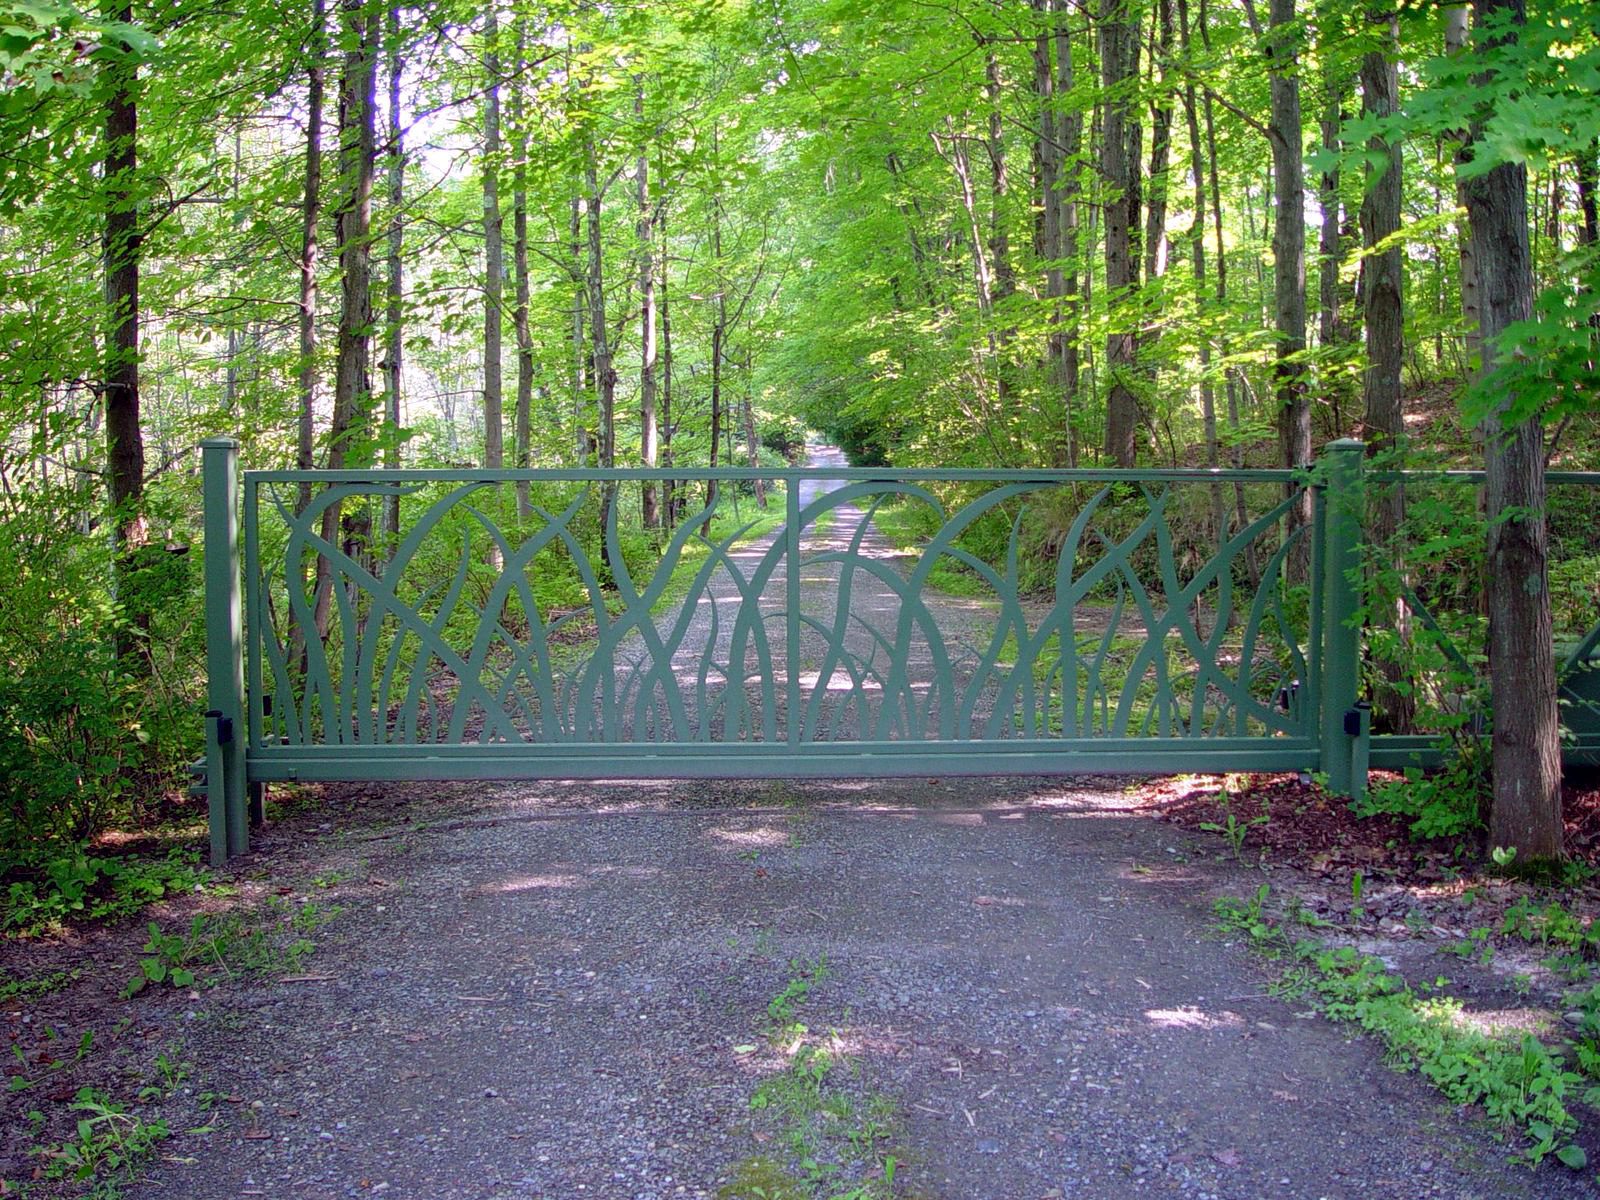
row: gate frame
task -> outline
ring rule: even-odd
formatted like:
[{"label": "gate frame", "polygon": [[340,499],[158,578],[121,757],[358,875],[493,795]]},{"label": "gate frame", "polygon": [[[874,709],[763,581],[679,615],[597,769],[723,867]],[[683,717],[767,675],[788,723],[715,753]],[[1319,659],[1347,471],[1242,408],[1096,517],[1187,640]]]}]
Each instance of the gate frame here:
[{"label": "gate frame", "polygon": [[[239,442],[231,437],[202,441],[208,701],[203,789],[208,797],[211,859],[216,866],[249,849],[249,829],[264,818],[264,790],[267,782],[387,779],[483,779],[595,777],[594,761],[605,758],[605,778],[720,777],[905,777],[943,775],[1150,773],[1153,761],[1172,759],[1174,770],[1194,770],[1196,755],[1229,757],[1224,770],[1321,770],[1335,795],[1365,790],[1371,728],[1365,703],[1359,699],[1361,629],[1358,624],[1365,443],[1345,438],[1326,445],[1317,466],[1302,483],[1313,495],[1312,603],[1321,613],[1310,624],[1305,654],[1314,709],[1307,714],[1308,737],[1141,738],[1137,757],[1101,738],[1053,739],[1043,742],[986,742],[984,755],[935,743],[816,743],[773,747],[742,743],[671,743],[631,756],[617,756],[608,743],[578,744],[541,753],[531,771],[526,746],[466,745],[419,746],[401,763],[387,746],[298,746],[292,765],[251,759],[245,674],[246,643],[240,539]],[[1278,470],[1171,469],[1160,470],[1006,473],[1024,479],[1088,478],[1113,483],[1292,483],[1295,474]],[[558,473],[563,477],[601,480],[683,476],[685,471],[583,471]],[[797,488],[789,488],[786,528],[790,554],[798,552]],[[988,478],[992,472],[884,471],[884,477]],[[716,478],[768,477],[772,471],[722,469]],[[798,560],[788,571],[788,604],[797,602]],[[860,472],[818,469],[817,478],[852,478]],[[518,478],[524,472],[471,472],[467,477]]]}]

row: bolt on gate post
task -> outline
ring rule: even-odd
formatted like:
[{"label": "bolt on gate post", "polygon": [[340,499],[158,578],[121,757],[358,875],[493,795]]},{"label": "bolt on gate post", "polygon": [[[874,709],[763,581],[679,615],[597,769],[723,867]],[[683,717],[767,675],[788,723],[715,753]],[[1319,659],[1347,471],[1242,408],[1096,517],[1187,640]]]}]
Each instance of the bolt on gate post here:
[{"label": "bolt on gate post", "polygon": [[215,866],[248,849],[247,794],[245,752],[248,736],[244,720],[244,635],[242,613],[238,502],[238,442],[228,437],[202,441],[205,574],[205,615],[209,706],[206,716],[206,782],[210,828],[211,861]]},{"label": "bolt on gate post", "polygon": [[1365,792],[1366,713],[1359,707],[1361,630],[1357,622],[1360,606],[1360,548],[1364,518],[1364,442],[1340,438],[1324,448],[1323,560],[1321,574],[1323,639],[1320,677],[1320,768],[1333,795],[1359,795]]}]

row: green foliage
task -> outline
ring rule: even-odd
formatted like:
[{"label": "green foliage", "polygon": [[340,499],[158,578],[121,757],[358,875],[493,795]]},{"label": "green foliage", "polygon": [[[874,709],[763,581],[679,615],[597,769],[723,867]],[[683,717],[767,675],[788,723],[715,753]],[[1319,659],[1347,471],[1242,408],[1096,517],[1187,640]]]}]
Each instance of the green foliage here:
[{"label": "green foliage", "polygon": [[14,877],[0,900],[0,928],[30,934],[67,919],[112,919],[136,913],[148,903],[166,896],[194,891],[203,888],[207,873],[198,866],[198,854],[177,848],[163,858],[114,857],[91,855],[81,844],[58,857],[35,859],[25,867],[13,868]]},{"label": "green foliage", "polygon": [[69,1107],[78,1114],[75,1137],[60,1144],[40,1149],[44,1178],[51,1180],[70,1180],[86,1189],[80,1194],[100,1200],[114,1200],[122,1195],[122,1187],[131,1181],[136,1169],[153,1155],[158,1144],[171,1135],[164,1120],[146,1120],[97,1088],[81,1087]]},{"label": "green foliage", "polygon": [[313,900],[294,907],[275,900],[254,915],[235,912],[195,916],[185,931],[166,934],[155,921],[148,925],[149,936],[137,972],[126,982],[122,995],[127,999],[154,985],[180,988],[203,985],[213,977],[241,974],[291,973],[301,969],[306,958],[315,952],[315,944],[307,937],[339,914],[340,908],[321,908]]},{"label": "green foliage", "polygon": [[1264,912],[1268,891],[1265,884],[1250,901],[1226,898],[1216,905],[1225,929],[1247,932],[1257,950],[1290,963],[1275,991],[1311,999],[1328,1018],[1353,1023],[1383,1040],[1390,1061],[1400,1068],[1417,1070],[1455,1105],[1480,1105],[1490,1120],[1518,1129],[1525,1138],[1519,1156],[1532,1166],[1551,1155],[1575,1170],[1587,1163],[1582,1150],[1569,1140],[1578,1123],[1567,1106],[1586,1092],[1584,1077],[1533,1035],[1520,1032],[1487,1032],[1469,1018],[1461,1002],[1446,996],[1422,997],[1377,958],[1349,946],[1327,946],[1309,939],[1295,941]]},{"label": "green foliage", "polygon": [[1406,767],[1402,779],[1385,781],[1369,788],[1364,797],[1351,804],[1357,816],[1393,815],[1409,822],[1410,835],[1417,840],[1460,836],[1482,827],[1489,786],[1488,767],[1484,754],[1469,744],[1439,769],[1427,772],[1415,767]]}]

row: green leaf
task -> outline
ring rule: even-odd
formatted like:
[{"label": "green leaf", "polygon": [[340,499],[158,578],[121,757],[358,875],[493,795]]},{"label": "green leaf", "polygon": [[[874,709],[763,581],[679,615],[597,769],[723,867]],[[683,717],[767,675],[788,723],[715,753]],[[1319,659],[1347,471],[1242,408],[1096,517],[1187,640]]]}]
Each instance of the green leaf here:
[{"label": "green leaf", "polygon": [[1587,1156],[1585,1151],[1580,1147],[1574,1144],[1568,1144],[1555,1152],[1555,1157],[1564,1165],[1573,1170],[1581,1170],[1587,1166]]}]

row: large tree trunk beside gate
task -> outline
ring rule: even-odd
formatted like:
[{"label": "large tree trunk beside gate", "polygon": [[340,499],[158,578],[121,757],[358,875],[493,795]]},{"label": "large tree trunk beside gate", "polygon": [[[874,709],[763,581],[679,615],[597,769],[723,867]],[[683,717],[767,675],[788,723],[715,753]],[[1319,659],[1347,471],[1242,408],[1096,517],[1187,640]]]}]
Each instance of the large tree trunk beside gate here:
[{"label": "large tree trunk beside gate", "polygon": [[[1560,858],[1563,852],[1560,786],[1560,754],[1552,621],[1547,572],[1547,540],[1543,429],[1537,414],[1508,426],[1495,414],[1484,429],[1488,531],[1487,591],[1493,731],[1493,795],[1489,832],[1490,846],[1515,848],[1518,862]],[[1485,375],[1492,376],[1500,366],[1495,340],[1511,324],[1531,317],[1533,289],[1527,218],[1527,178],[1525,166],[1506,163],[1460,184],[1469,216],[1471,253],[1476,267]],[[1489,14],[1509,11],[1518,26],[1525,20],[1524,0],[1477,0],[1474,7],[1479,22]],[[1499,411],[1508,411],[1515,398],[1507,395]],[[1470,141],[1462,155],[1474,152]]]}]

